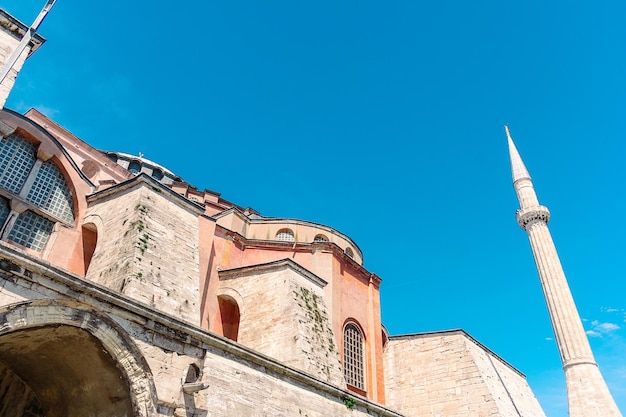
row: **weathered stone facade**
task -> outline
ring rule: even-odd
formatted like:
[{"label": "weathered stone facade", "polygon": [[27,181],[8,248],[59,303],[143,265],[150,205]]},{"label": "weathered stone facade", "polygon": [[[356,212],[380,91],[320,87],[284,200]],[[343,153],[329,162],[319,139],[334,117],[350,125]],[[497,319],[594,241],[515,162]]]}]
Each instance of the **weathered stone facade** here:
[{"label": "weathered stone facade", "polygon": [[512,367],[461,330],[425,334],[391,337],[385,350],[386,388],[386,396],[390,404],[394,404],[409,416],[457,417],[466,416],[528,416],[541,417],[545,415],[522,375]]}]

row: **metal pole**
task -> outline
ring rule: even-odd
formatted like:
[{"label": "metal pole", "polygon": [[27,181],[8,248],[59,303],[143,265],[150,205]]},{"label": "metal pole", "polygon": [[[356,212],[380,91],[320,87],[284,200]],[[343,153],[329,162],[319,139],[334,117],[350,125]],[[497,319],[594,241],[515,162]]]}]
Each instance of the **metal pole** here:
[{"label": "metal pole", "polygon": [[36,32],[36,31],[57,0],[47,0],[47,1],[43,8],[31,26],[26,31],[21,41],[8,60],[3,66],[0,72],[0,83],[2,83],[21,55],[26,48]]}]

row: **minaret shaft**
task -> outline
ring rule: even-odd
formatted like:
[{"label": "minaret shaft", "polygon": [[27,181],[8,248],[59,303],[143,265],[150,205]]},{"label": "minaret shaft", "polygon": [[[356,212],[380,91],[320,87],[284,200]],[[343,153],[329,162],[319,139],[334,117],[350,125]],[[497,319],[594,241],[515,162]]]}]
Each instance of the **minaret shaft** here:
[{"label": "minaret shaft", "polygon": [[547,208],[539,204],[532,181],[511,138],[508,128],[506,128],[509,146],[514,187],[521,207],[517,212],[517,222],[528,234],[551,320],[566,377],[569,413],[569,417],[618,417],[622,416],[613,399],[596,363],[573,298],[547,224],[550,218],[550,214]]},{"label": "minaret shaft", "polygon": [[546,223],[538,222],[528,225],[526,230],[528,234],[539,275],[553,325],[555,334],[563,365],[565,368],[573,361],[583,360],[588,363],[595,364],[592,352],[571,293],[556,250]]}]

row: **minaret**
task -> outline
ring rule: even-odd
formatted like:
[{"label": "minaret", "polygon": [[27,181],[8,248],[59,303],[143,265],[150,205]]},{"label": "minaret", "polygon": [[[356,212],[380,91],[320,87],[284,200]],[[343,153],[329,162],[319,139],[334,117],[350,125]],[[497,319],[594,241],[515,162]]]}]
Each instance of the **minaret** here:
[{"label": "minaret", "polygon": [[622,417],[597,366],[576,307],[547,225],[551,215],[547,208],[539,204],[530,176],[512,140],[508,127],[504,127],[507,135],[513,178],[513,183],[520,205],[516,218],[519,224],[527,233],[529,238],[552,323],[566,378],[569,412],[569,417]]}]

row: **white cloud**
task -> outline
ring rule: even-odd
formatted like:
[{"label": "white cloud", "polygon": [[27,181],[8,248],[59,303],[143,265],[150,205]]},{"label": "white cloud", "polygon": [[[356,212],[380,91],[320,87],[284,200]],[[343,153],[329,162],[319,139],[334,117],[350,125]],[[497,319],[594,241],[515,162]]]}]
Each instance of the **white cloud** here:
[{"label": "white cloud", "polygon": [[609,334],[616,331],[620,329],[620,326],[616,324],[608,322],[601,322],[597,320],[591,321],[592,329],[586,331],[586,334],[592,337],[600,337],[603,335]]},{"label": "white cloud", "polygon": [[599,323],[598,325],[593,328],[603,333],[609,333],[617,330],[621,328],[617,324],[611,323]]}]

